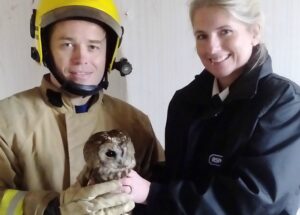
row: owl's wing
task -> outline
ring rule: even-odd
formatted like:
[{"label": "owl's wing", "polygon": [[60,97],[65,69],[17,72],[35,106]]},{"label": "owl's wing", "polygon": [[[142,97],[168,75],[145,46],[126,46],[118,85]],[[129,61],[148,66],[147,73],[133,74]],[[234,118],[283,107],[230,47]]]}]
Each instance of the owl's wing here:
[{"label": "owl's wing", "polygon": [[92,170],[86,165],[84,167],[77,177],[77,181],[79,182],[81,186],[87,186],[89,181]]}]

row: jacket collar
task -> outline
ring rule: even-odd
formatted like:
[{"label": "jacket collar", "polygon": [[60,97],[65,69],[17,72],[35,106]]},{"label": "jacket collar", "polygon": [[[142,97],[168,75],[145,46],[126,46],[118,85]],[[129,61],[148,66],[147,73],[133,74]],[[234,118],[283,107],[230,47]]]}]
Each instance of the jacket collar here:
[{"label": "jacket collar", "polygon": [[[62,109],[65,109],[66,111],[71,110],[75,111],[75,107],[72,103],[69,95],[63,90],[57,87],[51,83],[49,74],[45,74],[43,78],[40,87],[43,98],[45,102],[54,107]],[[100,93],[93,96],[90,101],[91,101],[91,105],[92,105],[98,101],[98,100],[102,102],[103,94],[102,90]]]},{"label": "jacket collar", "polygon": [[250,71],[245,71],[230,87],[230,92],[228,98],[226,102],[229,102],[233,100],[247,99],[251,99],[252,98],[256,95],[258,87],[258,84],[261,79],[272,73],[272,63],[271,58],[272,57],[268,56],[265,62],[260,66]]},{"label": "jacket collar", "polygon": [[[272,73],[271,57],[268,56],[265,62],[260,66],[250,71],[245,71],[229,88],[229,93],[228,97],[224,101],[224,103],[228,103],[234,100],[249,99],[256,95],[259,81],[266,76]],[[196,81],[198,86],[197,99],[191,98],[192,100],[197,101],[201,104],[209,102],[211,98],[212,93],[212,89],[214,78],[214,76],[210,74],[206,69],[202,73],[196,76]],[[201,95],[202,101],[199,101],[199,94]]]}]

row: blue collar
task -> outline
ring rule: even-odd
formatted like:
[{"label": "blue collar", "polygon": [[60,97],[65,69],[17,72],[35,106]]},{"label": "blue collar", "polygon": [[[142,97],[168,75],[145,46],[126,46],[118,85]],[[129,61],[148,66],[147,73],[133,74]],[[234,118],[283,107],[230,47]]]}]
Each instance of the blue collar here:
[{"label": "blue collar", "polygon": [[88,101],[87,103],[82,105],[76,106],[75,105],[75,109],[76,113],[83,113],[87,112],[90,106],[90,104]]}]

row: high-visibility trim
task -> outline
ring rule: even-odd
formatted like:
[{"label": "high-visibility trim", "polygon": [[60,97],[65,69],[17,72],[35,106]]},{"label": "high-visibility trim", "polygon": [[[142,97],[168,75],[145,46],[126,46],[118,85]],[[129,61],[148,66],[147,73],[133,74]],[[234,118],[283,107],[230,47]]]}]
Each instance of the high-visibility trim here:
[{"label": "high-visibility trim", "polygon": [[7,189],[9,190],[6,190],[2,198],[0,205],[0,214],[11,215],[22,215],[23,213],[23,203],[26,192],[17,190]]}]

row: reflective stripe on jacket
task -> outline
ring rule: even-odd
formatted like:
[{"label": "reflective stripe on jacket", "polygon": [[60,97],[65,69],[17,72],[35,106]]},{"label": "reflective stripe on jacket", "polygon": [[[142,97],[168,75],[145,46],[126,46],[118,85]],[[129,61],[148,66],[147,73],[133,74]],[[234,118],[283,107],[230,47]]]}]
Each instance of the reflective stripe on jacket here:
[{"label": "reflective stripe on jacket", "polygon": [[11,215],[22,215],[23,213],[23,201],[26,194],[26,192],[17,190],[7,189],[4,193],[4,194],[1,200],[0,209],[0,214]]}]

